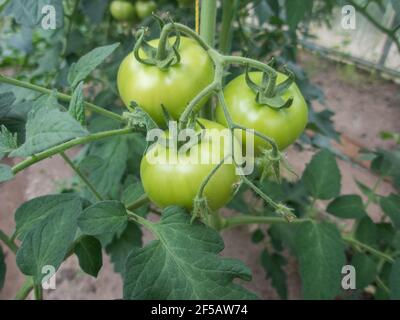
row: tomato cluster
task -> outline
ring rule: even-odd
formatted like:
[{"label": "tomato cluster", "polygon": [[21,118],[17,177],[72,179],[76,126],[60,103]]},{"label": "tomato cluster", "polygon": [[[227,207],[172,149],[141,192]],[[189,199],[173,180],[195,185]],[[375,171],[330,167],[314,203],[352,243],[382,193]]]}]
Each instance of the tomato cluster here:
[{"label": "tomato cluster", "polygon": [[110,10],[112,17],[118,21],[125,22],[134,22],[138,19],[143,19],[151,15],[156,8],[157,7],[155,2],[150,0],[139,0],[135,1],[125,0],[113,0],[110,5]]},{"label": "tomato cluster", "polygon": [[[141,48],[136,54],[131,53],[122,61],[118,73],[118,90],[123,101],[128,107],[133,101],[150,115],[161,128],[166,126],[165,115],[166,110],[173,119],[178,120],[191,100],[210,84],[214,78],[214,64],[207,52],[195,40],[180,36],[179,61],[165,69],[140,61],[148,56]],[[285,74],[277,72],[276,86],[280,101],[292,103],[277,108],[270,106],[257,100],[257,94],[248,84],[248,78],[257,85],[261,85],[263,81],[263,72],[253,72],[239,76],[226,85],[223,91],[228,111],[234,123],[246,128],[255,130],[273,139],[281,150],[293,143],[303,131],[307,123],[307,105],[296,83],[288,82]],[[179,205],[191,210],[194,200],[202,183],[216,167],[215,163],[205,164],[192,162],[186,154],[178,154],[178,163],[156,163],[148,161],[148,156],[156,157],[166,157],[175,150],[155,142],[148,150],[141,163],[141,177],[144,188],[148,196],[153,202],[161,207],[172,205]],[[211,177],[204,191],[208,206],[214,210],[223,206],[230,200],[234,186],[238,181],[235,164],[222,164]],[[222,106],[218,105],[216,109],[216,122],[204,119],[196,119],[204,129],[214,128],[220,131],[228,126]],[[222,144],[219,149],[210,148],[210,142],[216,137],[212,136],[191,147],[195,153],[209,154],[214,153],[221,158],[224,146]],[[256,155],[271,147],[267,142],[258,137],[254,137]],[[150,46],[157,47],[159,39],[148,42]],[[209,97],[205,97],[196,107],[202,107]],[[169,47],[175,42],[176,38],[170,37]],[[236,149],[242,150],[235,138]],[[198,125],[196,130],[201,130]]]}]

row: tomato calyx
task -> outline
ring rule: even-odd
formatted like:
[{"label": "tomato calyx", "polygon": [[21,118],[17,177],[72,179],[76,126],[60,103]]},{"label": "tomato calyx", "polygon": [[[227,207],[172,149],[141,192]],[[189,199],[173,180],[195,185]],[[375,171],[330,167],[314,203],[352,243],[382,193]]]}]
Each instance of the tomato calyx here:
[{"label": "tomato calyx", "polygon": [[[159,47],[156,48],[150,45],[145,39],[145,35],[147,30],[143,28],[138,31],[136,36],[137,40],[134,47],[133,52],[136,60],[143,64],[157,67],[162,70],[166,69],[172,66],[180,63],[181,57],[179,53],[180,39],[180,32],[174,26],[175,40],[171,46],[168,41],[161,43]],[[145,58],[140,56],[140,49],[145,53],[147,57]],[[156,17],[157,21],[159,21],[161,28],[164,23],[160,18]]]},{"label": "tomato calyx", "polygon": [[277,73],[275,70],[271,70],[267,73],[268,72],[263,72],[262,80],[260,85],[256,84],[250,77],[249,72],[249,65],[246,66],[245,80],[248,86],[257,94],[255,99],[258,104],[265,105],[272,108],[276,109],[289,108],[293,103],[293,96],[286,100],[282,98],[282,94],[294,83],[294,73],[284,66],[283,70],[285,75],[287,75],[287,79],[281,83],[277,85]]}]

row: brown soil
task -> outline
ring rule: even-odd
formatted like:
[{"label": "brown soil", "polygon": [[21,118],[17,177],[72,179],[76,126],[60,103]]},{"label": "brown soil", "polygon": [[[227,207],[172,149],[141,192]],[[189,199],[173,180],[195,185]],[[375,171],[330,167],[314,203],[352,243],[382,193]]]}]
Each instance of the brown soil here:
[{"label": "brown soil", "polygon": [[[398,86],[389,82],[385,82],[363,73],[348,72],[345,67],[302,54],[300,61],[310,74],[312,81],[322,87],[326,95],[327,105],[336,112],[334,119],[337,129],[366,146],[373,147],[381,146],[392,147],[391,142],[383,142],[376,136],[381,130],[400,131],[400,97]],[[14,227],[13,213],[19,205],[29,199],[53,192],[61,182],[71,176],[71,172],[58,156],[35,165],[18,175],[15,179],[0,186],[0,228],[10,234]],[[96,280],[80,271],[75,256],[68,259],[57,273],[57,290],[45,292],[46,299],[121,299],[122,283],[119,275],[113,272],[108,257],[104,255],[104,266]],[[259,263],[259,256],[263,245],[253,245],[249,239],[250,226],[222,232],[226,247],[222,255],[243,260],[253,271],[253,280],[245,285],[264,299],[277,299],[279,298]],[[371,187],[377,178],[366,170],[343,161],[339,161],[342,178],[342,193],[359,193],[354,181],[356,178]],[[23,276],[15,266],[15,258],[11,252],[6,250],[7,266],[6,285],[0,293],[0,299],[12,299],[23,281]],[[300,283],[295,258],[290,258],[287,268],[289,291],[289,299],[301,299]],[[287,157],[297,172],[301,172],[313,154],[313,149],[300,152],[290,149]],[[390,185],[384,183],[378,191],[387,195],[392,189]],[[378,208],[372,206],[371,215],[374,220],[381,214]],[[145,241],[150,240],[150,235],[145,233]]]}]

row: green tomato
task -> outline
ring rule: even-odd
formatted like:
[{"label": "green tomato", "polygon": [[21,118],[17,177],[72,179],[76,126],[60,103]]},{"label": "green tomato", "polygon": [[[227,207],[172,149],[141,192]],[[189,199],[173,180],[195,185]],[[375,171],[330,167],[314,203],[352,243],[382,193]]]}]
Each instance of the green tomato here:
[{"label": "green tomato", "polygon": [[136,11],[134,5],[129,2],[125,1],[117,0],[113,0],[110,6],[110,11],[113,18],[119,21],[123,21],[126,22],[134,20],[136,16]]},{"label": "green tomato", "polygon": [[[155,66],[150,66],[143,64],[136,60],[133,53],[130,53],[122,62],[119,68],[117,80],[118,88],[121,98],[127,107],[133,100],[142,108],[161,126],[165,124],[162,108],[162,104],[174,119],[178,119],[181,114],[189,102],[203,89],[212,82],[214,73],[212,61],[203,48],[190,38],[181,37],[181,41],[179,51],[181,59],[180,63],[172,66],[166,70],[162,70]],[[150,45],[157,46],[159,40],[156,39],[149,42]],[[204,99],[197,107],[201,107],[208,99]],[[145,53],[140,50],[140,57],[146,57]],[[171,37],[170,44],[174,42],[175,38]]]},{"label": "green tomato", "polygon": [[151,15],[153,12],[157,7],[156,3],[152,1],[137,1],[135,5],[136,11],[139,18],[143,19]]},{"label": "green tomato", "polygon": [[[228,110],[234,122],[247,128],[255,130],[274,139],[280,150],[284,149],[295,141],[304,130],[308,120],[308,109],[305,100],[295,82],[284,92],[282,96],[285,101],[293,96],[293,102],[291,107],[277,110],[267,106],[256,103],[256,93],[247,85],[244,73],[230,82],[224,89],[224,94]],[[268,143],[258,137],[254,137],[255,154],[259,154],[263,148],[268,147]],[[226,121],[222,107],[218,104],[216,112],[216,118],[219,123],[226,125]],[[262,72],[253,72],[249,74],[254,83],[261,84],[262,76]],[[283,74],[278,72],[277,83],[283,82],[287,77]],[[244,143],[246,139],[244,134],[241,135]]]},{"label": "green tomato", "polygon": [[[190,152],[176,152],[176,149],[166,147],[159,143],[153,143],[142,159],[140,169],[140,173],[144,189],[149,198],[157,205],[162,208],[172,205],[177,205],[185,208],[189,210],[193,209],[193,201],[196,196],[201,185],[211,171],[224,159],[226,155],[230,154],[231,141],[228,129],[217,123],[204,119],[199,119],[200,123],[207,129],[213,129],[206,132],[200,143],[194,145],[190,148]],[[206,186],[204,191],[204,195],[210,208],[215,210],[225,205],[232,197],[235,185],[238,181],[238,177],[234,163],[224,163],[219,167]],[[241,152],[240,146],[235,138],[234,143],[235,150]],[[164,160],[176,154],[176,162]],[[200,156],[207,161],[197,161]],[[236,153],[236,156],[240,158],[240,154]],[[216,144],[219,140],[220,144]],[[224,151],[226,147],[228,150]]]}]

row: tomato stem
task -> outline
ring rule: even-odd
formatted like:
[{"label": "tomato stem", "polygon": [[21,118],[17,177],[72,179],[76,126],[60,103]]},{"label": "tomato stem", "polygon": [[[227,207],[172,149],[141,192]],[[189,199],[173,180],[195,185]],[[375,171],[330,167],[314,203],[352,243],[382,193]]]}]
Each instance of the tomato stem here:
[{"label": "tomato stem", "polygon": [[228,54],[231,50],[233,31],[232,27],[232,23],[236,15],[238,8],[239,4],[239,0],[223,0],[222,5],[222,17],[221,30],[219,42],[219,47],[220,51],[224,54]]},{"label": "tomato stem", "polygon": [[13,240],[9,237],[1,230],[0,231],[0,240],[3,241],[6,246],[15,254],[17,253],[18,247]]},{"label": "tomato stem", "polygon": [[289,222],[287,219],[280,217],[262,216],[248,215],[236,215],[238,216],[229,217],[225,218],[225,222],[223,226],[223,229],[225,229],[248,224],[263,224],[286,223],[296,223],[294,224],[308,222],[311,220],[309,219],[296,219]]}]

